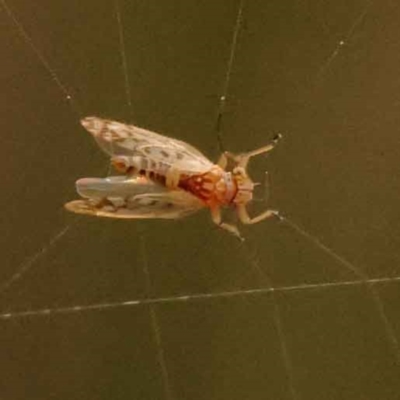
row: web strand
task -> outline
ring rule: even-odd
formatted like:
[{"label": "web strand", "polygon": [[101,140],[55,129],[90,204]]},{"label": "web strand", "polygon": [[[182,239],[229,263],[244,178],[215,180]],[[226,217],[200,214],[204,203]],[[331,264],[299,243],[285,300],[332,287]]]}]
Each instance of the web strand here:
[{"label": "web strand", "polygon": [[225,108],[228,95],[234,61],[237,47],[238,37],[241,29],[245,0],[240,0],[239,3],[237,15],[232,37],[228,62],[226,71],[223,83],[222,90],[219,100],[218,110],[216,124],[216,132],[219,149],[221,153],[226,149],[223,143],[222,132],[222,127],[223,117],[225,112]]},{"label": "web strand", "polygon": [[[156,305],[152,303],[149,307],[150,322],[157,354],[157,360],[160,368],[165,396],[166,400],[174,400],[170,379],[165,357],[165,352],[162,340],[162,332],[157,313]],[[122,19],[120,4],[119,0],[115,0],[115,8],[119,37],[119,47],[121,58],[127,107],[130,112],[132,112],[132,104],[131,91],[128,70],[127,54],[124,36],[124,29]],[[138,231],[142,256],[143,266],[143,271],[145,279],[147,296],[150,296],[152,292],[152,285],[150,271],[148,264],[147,250],[145,242],[145,229]],[[108,175],[110,172],[109,168]]]},{"label": "web strand", "polygon": [[366,5],[362,11],[359,15],[355,20],[346,34],[344,35],[343,39],[338,42],[334,50],[320,68],[316,75],[315,84],[319,84],[330,68],[333,62],[337,57],[340,53],[342,49],[350,40],[356,30],[364,20],[372,5],[374,1],[368,1]]},{"label": "web strand", "polygon": [[57,232],[43,247],[21,264],[10,278],[0,285],[0,295],[4,294],[7,291],[18,281],[20,281],[30,270],[34,266],[38,260],[46,255],[65,235],[70,229],[73,225],[66,225]]},{"label": "web strand", "polygon": [[284,367],[287,377],[289,392],[292,400],[301,400],[295,386],[295,381],[293,371],[293,363],[288,349],[287,342],[279,305],[277,300],[274,286],[271,278],[261,267],[258,261],[258,257],[256,253],[249,250],[249,245],[244,241],[242,247],[246,248],[246,256],[252,255],[249,261],[261,279],[270,290],[270,295],[273,313],[273,318],[276,331],[278,336],[280,347],[280,351]]},{"label": "web strand", "polygon": [[[228,95],[237,46],[239,36],[242,24],[243,16],[243,12],[245,4],[245,0],[240,0],[231,42],[230,52],[221,95],[219,101],[218,111],[216,125],[216,133],[220,151],[223,152],[225,149],[222,136],[222,125],[225,108]],[[288,378],[289,389],[292,400],[300,400],[295,389],[292,368],[292,362],[288,350],[279,306],[276,299],[273,291],[271,291],[271,299],[273,310],[273,317],[275,326],[278,336],[280,345],[280,349],[284,367]],[[273,288],[272,282],[268,276],[264,274],[256,260],[254,257],[251,263],[263,278],[269,288]]]},{"label": "web strand", "polygon": [[386,314],[383,303],[379,295],[373,285],[374,281],[370,279],[365,273],[353,264],[324,244],[316,237],[303,229],[291,220],[281,215],[277,215],[279,219],[302,236],[306,238],[317,247],[326,253],[350,271],[363,282],[371,296],[376,309],[377,313],[383,324],[387,339],[388,339],[392,348],[396,361],[400,365],[400,348],[399,343],[392,325],[389,320]]},{"label": "web strand", "polygon": [[73,99],[65,84],[61,80],[55,70],[51,65],[47,59],[35,44],[30,36],[24,27],[21,23],[17,18],[5,0],[0,0],[2,6],[9,18],[12,22],[17,32],[24,42],[28,45],[44,68],[47,72],[51,79],[56,85],[62,94],[64,99],[67,100],[71,108],[77,115],[81,115],[79,111],[79,108],[76,103]]},{"label": "web strand", "polygon": [[[149,309],[152,329],[156,346],[158,363],[161,371],[165,395],[167,400],[172,400],[174,399],[165,357],[165,353],[162,341],[162,336],[161,327],[158,320],[156,309],[156,304],[149,304]],[[143,271],[145,276],[146,290],[148,296],[150,296],[152,291],[151,289],[152,285],[147,256],[147,251],[145,243],[145,231],[139,232],[140,240],[143,262]]]},{"label": "web strand", "polygon": [[188,295],[186,294],[182,295],[151,298],[145,298],[114,302],[108,302],[96,303],[88,305],[82,304],[63,307],[46,308],[30,310],[12,311],[5,311],[0,314],[0,319],[9,320],[20,318],[42,316],[54,317],[58,315],[67,314],[83,313],[91,311],[105,311],[110,309],[114,309],[128,307],[134,307],[163,304],[186,303],[247,296],[255,297],[268,295],[272,293],[287,293],[305,291],[313,291],[328,290],[347,287],[353,287],[362,286],[367,283],[371,285],[400,283],[400,276],[394,277],[374,278],[366,280],[352,280],[336,282],[310,283],[277,287],[260,288],[240,290],[222,291],[215,293],[201,293]]},{"label": "web strand", "polygon": [[115,0],[115,10],[118,29],[119,39],[119,46],[121,58],[123,77],[124,75],[124,83],[126,99],[127,105],[129,110],[132,111],[132,101],[130,85],[128,70],[127,53],[125,43],[124,32],[120,4],[120,0]]}]

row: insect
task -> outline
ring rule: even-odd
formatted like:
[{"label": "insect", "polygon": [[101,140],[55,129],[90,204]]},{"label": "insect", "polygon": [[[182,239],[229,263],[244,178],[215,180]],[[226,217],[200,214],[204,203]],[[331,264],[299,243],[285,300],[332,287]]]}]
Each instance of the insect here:
[{"label": "insect", "polygon": [[[215,224],[241,238],[238,228],[234,225],[222,221],[221,207],[231,206],[235,208],[239,219],[244,224],[255,224],[278,213],[273,210],[267,210],[252,219],[249,215],[245,206],[253,199],[253,190],[256,185],[247,174],[246,168],[251,157],[268,152],[274,148],[282,135],[277,135],[270,144],[253,151],[236,155],[225,151],[215,165],[198,150],[189,144],[135,126],[96,117],[86,117],[80,121],[85,129],[90,132],[102,150],[111,156],[111,163],[122,175],[103,178],[81,178],[76,183],[77,192],[83,199],[68,202],[65,206],[71,212],[103,217],[137,219],[155,218],[174,219],[181,218],[206,207],[210,209],[212,219]],[[234,164],[230,171],[226,170],[229,162]]]}]

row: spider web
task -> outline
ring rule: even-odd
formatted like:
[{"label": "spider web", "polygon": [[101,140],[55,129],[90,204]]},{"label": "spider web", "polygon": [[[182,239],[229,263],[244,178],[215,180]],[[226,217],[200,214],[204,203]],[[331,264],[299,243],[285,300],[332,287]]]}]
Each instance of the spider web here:
[{"label": "spider web", "polygon": [[[256,1],[210,4],[164,2],[58,2],[39,9],[32,3],[2,0],[4,116],[2,151],[3,169],[2,302],[1,327],[3,375],[0,386],[1,397],[16,399],[32,398],[195,399],[394,399],[399,391],[398,309],[400,305],[397,186],[398,127],[398,7],[390,2],[281,2],[274,4]],[[243,245],[213,227],[206,212],[178,222],[148,221],[131,223],[82,218],[66,214],[60,205],[76,196],[73,183],[78,177],[105,175],[105,158],[79,126],[79,117],[91,114],[127,121],[185,140],[215,159],[221,147],[240,152],[266,144],[276,132],[284,133],[284,142],[266,159],[256,159],[251,165],[251,175],[262,181],[262,171],[268,168],[272,188],[269,203],[282,212],[283,220],[268,221],[242,230],[247,239]],[[264,210],[263,202],[254,206]]]}]

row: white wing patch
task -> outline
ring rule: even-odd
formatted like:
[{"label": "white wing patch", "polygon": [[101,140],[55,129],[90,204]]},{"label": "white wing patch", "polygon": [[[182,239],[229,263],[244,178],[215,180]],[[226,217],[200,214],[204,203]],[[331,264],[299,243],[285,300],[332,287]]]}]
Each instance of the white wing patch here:
[{"label": "white wing patch", "polygon": [[84,198],[80,200],[75,200],[65,204],[66,209],[75,213],[96,216],[127,219],[153,219],[157,218],[166,219],[176,219],[184,217],[195,212],[204,207],[204,205],[197,197],[183,190],[170,190],[163,186],[153,182],[143,177],[130,177],[117,176],[119,177],[97,178],[85,178],[78,180],[76,184],[78,193]]},{"label": "white wing patch", "polygon": [[167,165],[184,173],[193,174],[202,174],[212,169],[213,163],[209,160],[198,150],[192,146],[182,141],[171,138],[131,125],[127,125],[119,122],[107,120],[96,117],[87,117],[81,120],[82,125],[91,133],[100,147],[108,154],[112,156],[125,156],[129,157],[140,156],[145,158],[153,162]]}]

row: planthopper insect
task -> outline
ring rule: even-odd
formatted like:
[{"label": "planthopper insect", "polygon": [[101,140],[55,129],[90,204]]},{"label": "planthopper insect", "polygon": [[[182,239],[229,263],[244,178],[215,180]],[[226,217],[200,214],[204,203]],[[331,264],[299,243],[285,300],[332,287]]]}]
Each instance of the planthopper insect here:
[{"label": "planthopper insect", "polygon": [[[213,222],[222,228],[241,238],[238,228],[234,225],[222,222],[221,207],[230,206],[235,207],[239,220],[244,224],[255,224],[278,213],[273,210],[267,210],[252,219],[249,215],[245,206],[252,200],[255,185],[247,174],[246,167],[251,157],[268,152],[274,148],[282,135],[277,135],[270,144],[253,151],[236,155],[225,151],[220,157],[218,163],[214,164],[195,148],[187,143],[158,134],[138,127],[96,117],[86,117],[80,121],[85,129],[91,133],[101,149],[111,156],[111,163],[122,175],[103,178],[81,178],[76,183],[77,191],[82,199],[68,202],[65,206],[68,210],[77,213],[104,217],[134,219],[150,219],[154,218],[173,219],[181,218],[206,207],[210,209]],[[229,162],[233,165],[230,171],[226,170]]]}]

